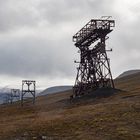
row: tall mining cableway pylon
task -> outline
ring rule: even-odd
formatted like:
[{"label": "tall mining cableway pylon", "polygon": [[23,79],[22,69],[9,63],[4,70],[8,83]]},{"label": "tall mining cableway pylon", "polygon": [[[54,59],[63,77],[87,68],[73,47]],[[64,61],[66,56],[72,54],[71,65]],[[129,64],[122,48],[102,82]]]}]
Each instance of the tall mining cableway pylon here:
[{"label": "tall mining cableway pylon", "polygon": [[75,42],[75,46],[79,48],[80,56],[80,62],[75,63],[79,63],[79,67],[77,69],[77,75],[74,87],[73,88],[73,95],[74,97],[83,95],[88,93],[99,88],[106,87],[110,87],[114,88],[114,84],[110,68],[110,60],[107,56],[106,44],[106,40],[110,37],[106,36],[111,32],[113,31],[113,27],[115,27],[115,22],[114,20],[106,19],[92,19],[79,31],[73,36],[73,41]]}]

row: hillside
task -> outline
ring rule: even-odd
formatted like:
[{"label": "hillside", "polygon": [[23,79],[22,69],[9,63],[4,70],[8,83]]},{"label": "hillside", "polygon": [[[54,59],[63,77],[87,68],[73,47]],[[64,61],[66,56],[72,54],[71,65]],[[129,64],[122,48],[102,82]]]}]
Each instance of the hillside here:
[{"label": "hillside", "polygon": [[127,76],[125,76],[121,78],[117,78],[115,81],[115,83],[116,87],[122,89],[122,90],[131,92],[135,93],[139,93],[140,91],[140,72],[136,72],[138,73],[131,74]]},{"label": "hillside", "polygon": [[55,93],[62,92],[72,89],[72,86],[53,86],[55,87],[50,87],[46,89],[39,94],[39,96],[50,94]]},{"label": "hillside", "polygon": [[128,70],[130,71],[126,71],[119,75],[117,78],[122,78],[126,76],[127,76],[138,73],[140,72],[140,70]]},{"label": "hillside", "polygon": [[72,93],[71,89],[70,91],[65,92],[43,96],[38,97],[34,106],[27,102],[22,108],[18,102],[12,105],[0,105],[0,140],[13,140],[17,139],[22,140],[139,140],[140,138],[140,82],[140,73],[132,75],[123,77],[115,80],[116,88],[120,89],[122,90],[116,92],[111,96],[104,98],[98,98],[100,97],[85,99],[78,99],[80,100],[70,102],[69,97]]}]

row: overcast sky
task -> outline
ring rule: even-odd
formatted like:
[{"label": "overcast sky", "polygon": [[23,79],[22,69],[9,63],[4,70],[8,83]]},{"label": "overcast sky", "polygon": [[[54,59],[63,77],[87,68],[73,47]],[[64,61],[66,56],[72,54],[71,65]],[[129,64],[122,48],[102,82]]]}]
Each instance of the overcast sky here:
[{"label": "overcast sky", "polygon": [[72,36],[92,18],[100,18],[101,16],[108,15],[113,17],[116,22],[116,26],[110,35],[110,38],[107,43],[108,48],[113,48],[113,52],[109,54],[111,61],[111,69],[114,77],[118,76],[121,73],[126,70],[133,69],[140,69],[140,47],[139,43],[140,33],[139,35],[140,27],[140,0],[0,0],[0,85],[3,86],[9,85],[15,87],[21,84],[21,79],[27,79],[36,80],[39,88],[40,88],[58,85],[63,85],[74,84],[76,73],[76,65],[72,62],[79,57],[78,56],[77,49],[72,41]]}]

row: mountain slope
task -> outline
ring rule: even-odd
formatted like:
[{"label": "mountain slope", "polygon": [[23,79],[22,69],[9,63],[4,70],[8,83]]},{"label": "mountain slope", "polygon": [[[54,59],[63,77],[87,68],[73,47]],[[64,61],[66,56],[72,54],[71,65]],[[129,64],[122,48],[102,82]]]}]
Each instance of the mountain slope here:
[{"label": "mountain slope", "polygon": [[8,93],[0,93],[0,104],[7,103],[8,102],[10,98],[10,94]]},{"label": "mountain slope", "polygon": [[130,71],[126,71],[119,75],[117,78],[122,78],[126,76],[132,75],[138,73],[140,73],[140,70],[128,70]]},{"label": "mountain slope", "polygon": [[46,89],[39,94],[39,96],[50,94],[55,93],[61,92],[69,90],[73,89],[72,88],[72,86],[53,86],[55,87],[51,87]]},{"label": "mountain slope", "polygon": [[115,80],[116,88],[123,90],[113,95],[106,98],[90,98],[86,100],[82,99],[76,102],[70,101],[69,96],[73,93],[70,91],[54,94],[50,94],[46,96],[42,96],[38,97],[35,106],[28,102],[21,108],[18,102],[10,106],[0,106],[0,139],[5,140],[23,139],[28,140],[36,139],[37,140],[41,139],[66,140],[114,140],[139,140],[140,136],[140,92],[136,92],[136,87],[139,91],[140,83],[140,74],[136,74]]},{"label": "mountain slope", "polygon": [[131,91],[134,93],[136,93],[140,92],[140,72],[136,72],[138,73],[131,74],[127,76],[121,78],[117,78],[115,81],[115,83],[116,87],[126,91],[132,92]]}]

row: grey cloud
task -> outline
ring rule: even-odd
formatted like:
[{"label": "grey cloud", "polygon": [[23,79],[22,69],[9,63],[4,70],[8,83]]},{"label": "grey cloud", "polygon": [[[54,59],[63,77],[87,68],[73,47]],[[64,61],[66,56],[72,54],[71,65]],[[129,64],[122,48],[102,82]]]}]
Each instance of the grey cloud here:
[{"label": "grey cloud", "polygon": [[86,18],[91,18],[103,15],[107,15],[111,13],[108,9],[112,10],[111,9],[112,0],[101,0],[103,1],[95,0],[61,0],[57,1],[53,0],[54,1],[44,1],[38,5],[40,14],[42,15],[44,19],[47,19],[49,23],[54,25],[59,24],[60,24],[64,22],[73,22],[73,23],[81,21]]},{"label": "grey cloud", "polygon": [[25,26],[34,26],[38,24],[39,18],[39,17],[34,5],[33,4],[30,0],[29,1],[25,0],[1,0],[0,3],[0,20],[1,18],[0,27],[0,31],[4,31],[15,30],[18,28],[21,28]]},{"label": "grey cloud", "polygon": [[27,38],[23,38],[19,40],[14,39],[16,40],[9,41],[2,43],[1,41],[0,50],[1,53],[0,58],[0,67],[1,65],[0,72],[1,74],[5,74],[23,76],[33,75],[34,76],[46,75],[47,76],[54,77],[58,75],[72,76],[73,74],[72,70],[74,67],[73,68],[73,63],[72,50],[71,52],[72,47],[67,45],[66,42],[62,42],[64,43],[66,47],[62,46],[61,47],[61,43],[59,44],[51,42],[48,40],[44,40],[37,38],[33,37]]},{"label": "grey cloud", "polygon": [[52,26],[63,25],[63,26],[68,22],[75,24],[76,23],[77,24],[86,19],[88,20],[93,17],[98,17],[101,15],[106,14],[104,15],[110,14],[110,10],[112,1],[110,0],[104,1],[104,0],[101,2],[97,0],[76,0],[78,1],[73,0],[69,1],[70,0],[58,0],[60,1],[52,0],[40,0],[42,1],[36,0],[3,0],[1,1],[0,10],[0,18],[2,19],[0,23],[0,29],[1,31],[14,30],[17,28],[22,28],[25,26],[35,26],[34,28],[40,24],[42,22],[49,23],[51,27]]},{"label": "grey cloud", "polygon": [[[75,77],[76,73],[76,67],[72,60],[78,59],[77,48],[73,44],[72,40],[72,36],[87,22],[92,18],[97,17],[99,18],[103,15],[111,15],[115,18],[116,22],[116,26],[115,30],[111,33],[109,43],[109,47],[113,47],[114,51],[110,56],[111,60],[112,68],[114,75],[118,74],[122,71],[129,66],[129,68],[136,66],[140,67],[140,66],[136,60],[135,54],[131,53],[132,50],[139,51],[139,22],[140,22],[139,18],[140,14],[137,14],[140,12],[137,7],[137,13],[134,8],[130,9],[137,18],[138,19],[131,22],[124,18],[126,13],[120,12],[118,7],[115,6],[115,1],[109,0],[66,0],[23,0],[2,0],[0,3],[0,20],[1,18],[0,27],[0,74],[16,76],[18,77],[23,76],[27,76],[31,75],[39,77],[43,76],[54,77]],[[135,61],[132,66],[127,60]],[[127,16],[128,20],[131,17]],[[122,58],[122,62],[120,59],[117,58]]]}]

